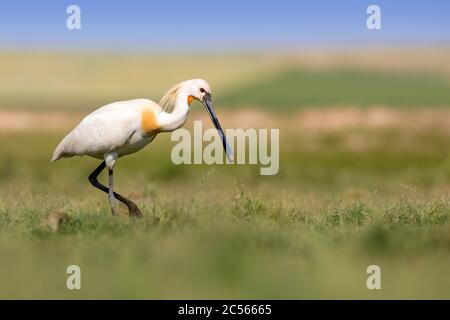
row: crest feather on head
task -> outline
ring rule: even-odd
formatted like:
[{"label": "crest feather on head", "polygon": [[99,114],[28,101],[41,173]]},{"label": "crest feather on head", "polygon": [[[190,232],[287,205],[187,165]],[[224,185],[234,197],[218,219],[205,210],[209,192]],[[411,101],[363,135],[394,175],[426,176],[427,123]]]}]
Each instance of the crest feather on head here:
[{"label": "crest feather on head", "polygon": [[168,111],[172,108],[174,107],[178,93],[180,89],[183,84],[183,82],[174,86],[168,90],[166,94],[162,97],[160,101],[160,105],[163,109],[163,110],[167,112]]}]

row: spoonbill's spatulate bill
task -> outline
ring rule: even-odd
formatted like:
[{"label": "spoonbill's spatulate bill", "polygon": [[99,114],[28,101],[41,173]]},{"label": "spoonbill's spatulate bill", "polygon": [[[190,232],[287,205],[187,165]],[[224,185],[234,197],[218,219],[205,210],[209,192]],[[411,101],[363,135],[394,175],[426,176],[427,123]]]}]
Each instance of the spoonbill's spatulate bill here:
[{"label": "spoonbill's spatulate bill", "polygon": [[218,131],[220,137],[222,141],[223,146],[226,153],[226,155],[230,162],[231,162],[233,158],[232,151],[231,147],[229,145],[223,130],[221,127],[220,123],[215,113],[213,105],[211,100],[211,96],[208,92],[204,96],[203,100],[205,107],[206,108],[211,119],[215,127]]},{"label": "spoonbill's spatulate bill", "polygon": [[[64,157],[81,156],[86,155],[103,160],[99,166],[88,177],[92,185],[108,194],[108,198],[113,215],[117,214],[116,204],[118,199],[128,207],[130,216],[142,216],[139,208],[130,200],[113,191],[113,169],[118,158],[138,151],[151,142],[158,133],[174,131],[185,124],[192,101],[197,100],[203,103],[214,125],[218,132],[228,159],[232,162],[232,152],[215,112],[211,99],[211,92],[208,83],[201,79],[191,79],[183,82],[173,87],[164,95],[159,104],[147,99],[139,99],[116,102],[101,107],[84,118],[59,144],[53,154],[52,162]],[[97,177],[106,166],[109,172],[109,187],[104,186],[98,181]],[[173,111],[169,111],[173,106]]]}]

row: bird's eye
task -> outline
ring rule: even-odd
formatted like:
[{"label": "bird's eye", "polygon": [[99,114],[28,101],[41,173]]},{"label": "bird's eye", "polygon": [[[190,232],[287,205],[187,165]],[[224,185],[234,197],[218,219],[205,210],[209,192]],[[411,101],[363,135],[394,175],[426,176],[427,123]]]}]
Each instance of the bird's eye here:
[{"label": "bird's eye", "polygon": [[206,92],[204,88],[200,88],[200,92],[203,93],[205,93]]}]

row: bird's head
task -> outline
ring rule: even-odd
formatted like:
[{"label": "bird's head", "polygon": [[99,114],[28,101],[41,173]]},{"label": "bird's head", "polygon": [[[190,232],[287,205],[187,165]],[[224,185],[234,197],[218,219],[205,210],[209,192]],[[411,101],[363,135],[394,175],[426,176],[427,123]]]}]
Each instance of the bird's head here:
[{"label": "bird's head", "polygon": [[190,104],[194,100],[203,101],[205,95],[211,95],[211,90],[209,85],[205,80],[201,79],[192,79],[183,82],[183,86],[185,89],[188,95],[188,103]]},{"label": "bird's head", "polygon": [[227,141],[224,133],[215,112],[212,101],[211,94],[211,90],[209,84],[205,80],[201,79],[191,79],[183,82],[183,86],[187,93],[189,106],[194,99],[202,102],[220,136],[225,151],[228,159],[231,161],[233,160],[233,155],[232,150]]}]

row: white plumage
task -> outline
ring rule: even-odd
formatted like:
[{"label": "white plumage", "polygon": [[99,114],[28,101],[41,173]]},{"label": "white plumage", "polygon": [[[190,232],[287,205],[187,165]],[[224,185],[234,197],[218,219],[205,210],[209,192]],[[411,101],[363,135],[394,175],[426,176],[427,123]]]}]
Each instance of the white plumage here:
[{"label": "white plumage", "polygon": [[145,133],[141,125],[142,123],[142,114],[147,110],[158,114],[163,110],[160,106],[151,100],[145,99],[136,99],[134,100],[116,102],[103,106],[85,117],[61,142],[57,147],[52,157],[52,161],[65,157],[88,155],[96,158],[103,159],[106,154],[113,153],[117,153],[118,157],[138,151],[155,138],[156,132]]}]

